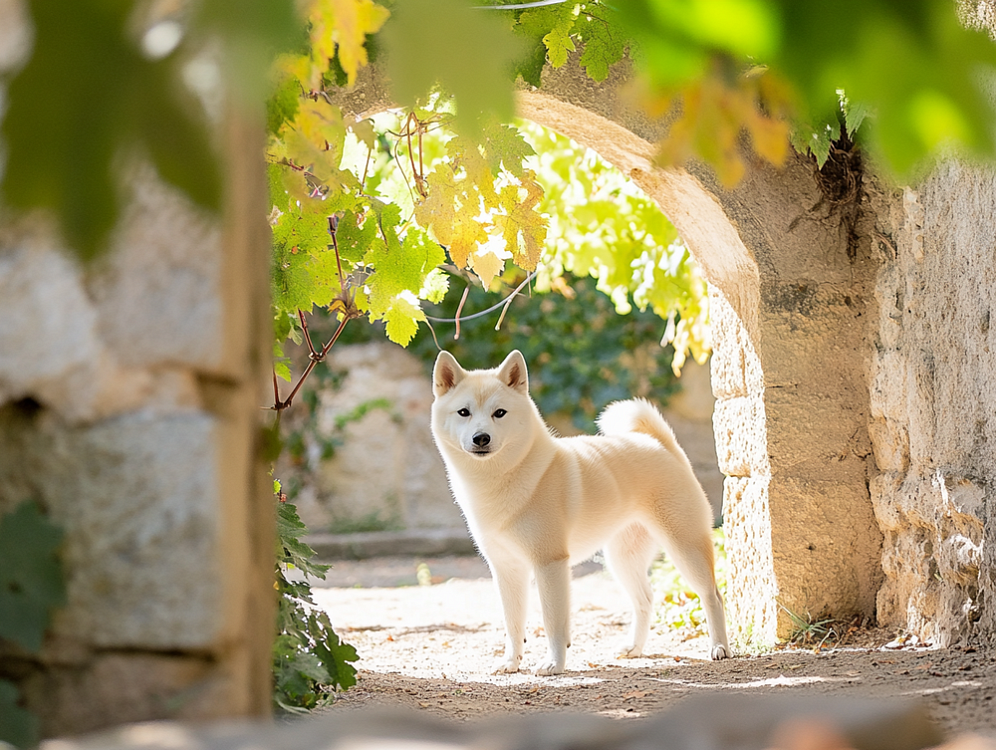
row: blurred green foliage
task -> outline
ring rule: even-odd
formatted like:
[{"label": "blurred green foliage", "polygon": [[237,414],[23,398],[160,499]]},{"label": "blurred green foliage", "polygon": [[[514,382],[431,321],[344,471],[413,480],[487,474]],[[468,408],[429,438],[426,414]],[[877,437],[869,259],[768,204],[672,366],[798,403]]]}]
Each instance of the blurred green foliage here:
[{"label": "blurred green foliage", "polygon": [[[47,518],[38,504],[32,501],[24,501],[9,512],[0,515],[0,643],[11,646],[25,654],[39,654],[53,610],[66,603],[66,581],[59,552],[64,536],[62,529]],[[0,743],[6,742],[19,747],[33,746],[38,741],[38,722],[36,717],[19,705],[19,691],[14,683],[0,679]]]}]

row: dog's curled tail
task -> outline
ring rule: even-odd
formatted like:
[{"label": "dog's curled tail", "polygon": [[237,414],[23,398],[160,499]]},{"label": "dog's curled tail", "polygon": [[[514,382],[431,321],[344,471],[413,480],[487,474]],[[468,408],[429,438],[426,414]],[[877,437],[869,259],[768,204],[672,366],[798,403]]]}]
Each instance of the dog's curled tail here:
[{"label": "dog's curled tail", "polygon": [[601,433],[605,435],[622,435],[634,432],[645,434],[655,438],[670,452],[680,456],[686,456],[678,443],[671,427],[653,404],[642,398],[611,402],[598,417],[597,424]]}]

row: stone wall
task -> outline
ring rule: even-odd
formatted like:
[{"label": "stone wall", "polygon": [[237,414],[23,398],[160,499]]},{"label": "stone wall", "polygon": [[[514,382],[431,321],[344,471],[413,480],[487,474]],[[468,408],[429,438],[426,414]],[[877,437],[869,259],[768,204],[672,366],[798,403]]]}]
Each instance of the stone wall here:
[{"label": "stone wall", "polygon": [[882,558],[886,580],[878,596],[878,615],[881,623],[907,630],[941,645],[975,633],[996,634],[996,568],[994,564],[996,461],[996,381],[996,349],[990,320],[996,303],[996,173],[947,162],[915,189],[904,189],[891,218],[891,237],[880,242],[886,256],[875,289],[881,312],[877,326],[871,376],[871,434],[878,474],[870,484],[876,517],[886,536]]},{"label": "stone wall", "polygon": [[[63,529],[68,602],[58,613],[39,657],[20,652],[8,644],[0,652],[0,674],[19,683],[28,708],[40,716],[43,735],[74,733],[141,719],[266,715],[270,706],[270,655],[273,621],[273,502],[259,457],[260,387],[269,368],[268,247],[262,162],[262,127],[255,117],[230,112],[218,133],[228,150],[226,216],[204,216],[145,166],[136,166],[129,182],[128,206],[107,255],[86,268],[55,237],[43,217],[0,217],[0,514],[31,498]],[[14,65],[25,48],[18,3],[0,2],[0,65]]]},{"label": "stone wall", "polygon": [[434,528],[464,528],[463,518],[453,500],[443,466],[430,433],[429,416],[432,399],[431,381],[417,358],[387,341],[334,347],[327,361],[329,368],[343,377],[338,388],[320,391],[314,427],[319,435],[332,436],[336,420],[373,401],[384,400],[387,406],[369,410],[362,418],[345,426],[334,455],[326,461],[312,456],[310,478],[296,501],[302,518],[312,531],[321,531]]}]

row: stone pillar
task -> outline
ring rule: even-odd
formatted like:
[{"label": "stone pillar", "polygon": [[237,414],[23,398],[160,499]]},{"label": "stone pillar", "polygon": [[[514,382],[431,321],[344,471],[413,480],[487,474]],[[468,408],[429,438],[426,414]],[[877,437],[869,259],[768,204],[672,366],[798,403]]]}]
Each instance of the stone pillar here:
[{"label": "stone pillar", "polygon": [[[38,217],[0,223],[0,514],[33,499],[65,530],[64,556],[69,604],[59,611],[39,658],[10,649],[0,652],[3,673],[14,677],[46,736],[84,732],[122,722],[152,719],[266,715],[270,705],[270,650],[274,620],[272,499],[260,459],[259,426],[269,360],[268,255],[261,118],[232,112],[222,127],[227,163],[225,217],[205,216],[145,166],[135,167],[126,210],[107,256],[84,268]],[[16,6],[0,1],[0,64],[19,40],[6,22],[17,19]]]},{"label": "stone pillar", "polygon": [[[758,271],[718,277],[711,296],[715,344],[713,383],[718,401],[714,419],[720,467],[728,475],[724,505],[732,577],[727,599],[738,642],[763,646],[789,635],[799,621],[824,616],[874,615],[875,595],[881,579],[879,560],[880,536],[868,495],[869,463],[867,371],[869,312],[876,312],[869,285],[877,266],[861,206],[835,203],[807,160],[796,156],[781,170],[756,165],[741,185],[729,192],[699,177],[718,201]],[[714,244],[700,234],[689,237],[690,248],[707,258],[715,255]]]}]

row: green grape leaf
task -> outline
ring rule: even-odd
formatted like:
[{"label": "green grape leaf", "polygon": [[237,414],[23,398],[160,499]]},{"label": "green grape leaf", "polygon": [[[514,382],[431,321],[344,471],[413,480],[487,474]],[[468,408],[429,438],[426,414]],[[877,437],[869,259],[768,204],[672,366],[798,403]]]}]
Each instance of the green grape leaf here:
[{"label": "green grape leaf", "polygon": [[285,213],[273,228],[273,241],[297,249],[303,253],[308,254],[320,249],[326,248],[330,242],[328,219],[326,215],[315,212]]},{"label": "green grape leaf", "polygon": [[521,178],[525,169],[524,161],[527,157],[535,154],[534,150],[524,138],[518,128],[510,125],[494,123],[484,129],[481,144],[484,148],[486,161],[493,176],[497,177],[503,168],[516,177]]},{"label": "green grape leaf", "polygon": [[867,104],[859,102],[852,102],[842,88],[838,92],[841,113],[843,113],[845,125],[848,133],[853,136],[863,124],[864,120],[873,115],[874,108]]},{"label": "green grape leaf", "polygon": [[425,321],[425,314],[413,301],[401,296],[392,299],[390,305],[378,318],[386,321],[386,333],[391,341],[402,346],[408,346],[418,329],[418,321]]},{"label": "green grape leaf", "polygon": [[341,258],[352,263],[359,263],[371,247],[375,240],[377,231],[377,222],[371,217],[351,212],[347,212],[340,218],[336,230],[336,238]]},{"label": "green grape leaf", "polygon": [[326,613],[322,612],[316,618],[315,626],[311,628],[311,633],[316,645],[315,649],[329,675],[330,683],[338,686],[342,689],[347,689],[356,684],[356,668],[350,663],[357,661],[359,657],[354,647],[342,641],[334,631]]},{"label": "green grape leaf", "polygon": [[9,640],[34,653],[40,651],[52,609],[65,604],[66,594],[62,568],[58,555],[63,538],[63,531],[45,517],[35,502],[23,502],[12,511],[0,517],[0,638]]},{"label": "green grape leaf", "polygon": [[550,6],[558,13],[551,29],[542,39],[548,51],[547,57],[550,63],[554,68],[558,68],[565,64],[569,56],[576,48],[571,36],[575,23],[575,19],[571,5],[567,3],[563,3],[558,6]]},{"label": "green grape leaf", "polygon": [[370,298],[371,310],[376,314],[389,309],[398,293],[409,292],[414,296],[422,287],[427,275],[446,259],[439,245],[429,240],[423,231],[414,228],[409,230],[403,243],[399,241],[393,225],[385,230],[389,242],[375,243],[365,257],[364,262],[374,268],[374,273],[367,279],[367,285],[371,290]]},{"label": "green grape leaf", "polygon": [[513,75],[521,77],[523,81],[537,88],[542,85],[542,72],[545,66],[547,50],[541,39],[529,40],[529,52],[523,55],[517,60],[512,69]]},{"label": "green grape leaf", "polygon": [[836,123],[833,128],[828,123],[817,128],[798,122],[789,137],[793,146],[799,153],[810,153],[815,157],[818,167],[822,168],[829,156],[831,140],[835,137]]},{"label": "green grape leaf", "polygon": [[584,45],[584,50],[581,54],[581,66],[593,81],[604,81],[609,75],[609,68],[621,60],[626,51],[627,39],[623,30],[616,21],[614,13],[605,5],[598,6],[599,18],[587,16],[582,12],[575,25],[575,30]]},{"label": "green grape leaf", "polygon": [[273,367],[275,373],[278,377],[286,382],[290,383],[292,379],[289,360],[274,360]]},{"label": "green grape leaf", "polygon": [[295,505],[289,502],[279,502],[275,504],[277,510],[276,527],[278,544],[277,559],[281,563],[293,565],[308,575],[323,579],[330,565],[314,562],[315,551],[306,543],[299,538],[308,532],[307,526],[301,521]]},{"label": "green grape leaf", "polygon": [[285,123],[293,121],[297,116],[301,91],[301,86],[298,80],[289,76],[283,78],[276,86],[267,99],[266,105],[267,129],[268,134],[276,135]]},{"label": "green grape leaf", "polygon": [[317,286],[310,269],[311,257],[305,252],[300,251],[294,246],[274,243],[271,266],[271,289],[273,305],[279,310],[292,313],[299,309],[310,313],[313,306],[313,299],[317,293]]},{"label": "green grape leaf", "polygon": [[433,304],[439,304],[444,299],[449,288],[449,275],[440,268],[433,268],[426,276],[421,289],[418,295],[420,299],[423,299]]}]

